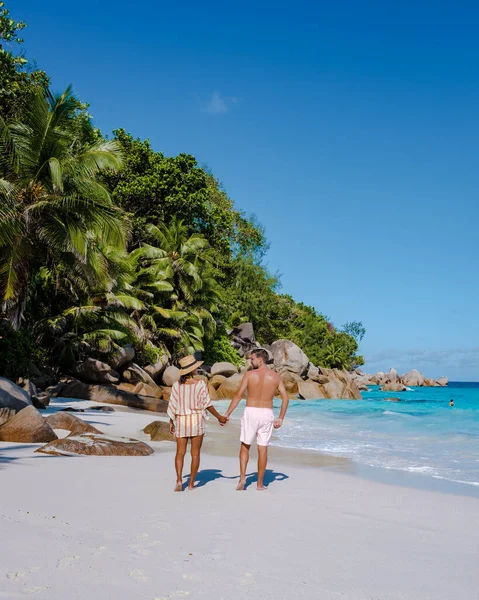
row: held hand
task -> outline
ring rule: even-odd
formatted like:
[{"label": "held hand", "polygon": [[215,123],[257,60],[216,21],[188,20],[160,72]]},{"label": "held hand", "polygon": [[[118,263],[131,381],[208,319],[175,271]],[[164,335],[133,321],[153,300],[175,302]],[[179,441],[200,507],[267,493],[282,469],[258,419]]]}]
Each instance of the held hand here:
[{"label": "held hand", "polygon": [[279,418],[274,421],[273,425],[275,429],[279,429],[283,424],[283,419]]},{"label": "held hand", "polygon": [[220,416],[218,419],[219,422],[221,426],[226,426],[229,421],[229,417],[225,416]]}]

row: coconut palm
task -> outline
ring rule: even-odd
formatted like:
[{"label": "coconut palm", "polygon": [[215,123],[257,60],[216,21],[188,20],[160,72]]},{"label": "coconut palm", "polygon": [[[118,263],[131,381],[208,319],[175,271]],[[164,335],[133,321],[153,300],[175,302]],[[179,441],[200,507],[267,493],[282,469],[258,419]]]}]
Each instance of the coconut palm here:
[{"label": "coconut palm", "polygon": [[173,291],[166,303],[164,298],[154,304],[156,319],[161,318],[173,324],[179,334],[178,345],[186,349],[189,353],[203,349],[203,340],[206,335],[214,335],[216,324],[213,314],[218,311],[218,305],[222,300],[219,286],[214,276],[210,258],[210,245],[203,235],[196,233],[191,234],[185,223],[174,218],[169,225],[163,224],[158,227],[150,224],[147,229],[155,244],[145,244],[133,252],[153,270],[157,269],[172,283]]},{"label": "coconut palm", "polygon": [[338,347],[333,344],[331,344],[325,348],[324,353],[324,363],[331,368],[346,369],[348,362],[348,358],[344,350]]},{"label": "coconut palm", "polygon": [[107,275],[107,262],[98,247],[98,243],[118,248],[124,247],[127,230],[126,222],[119,210],[113,206],[108,191],[96,181],[97,172],[106,168],[118,169],[121,163],[120,147],[116,142],[100,140],[87,143],[89,121],[77,118],[78,102],[69,88],[60,96],[37,91],[21,122],[6,122],[0,118],[0,293],[4,309],[15,327],[19,326],[23,315],[29,282],[33,272],[43,264],[54,272],[63,264],[73,277],[87,278],[99,281]]}]

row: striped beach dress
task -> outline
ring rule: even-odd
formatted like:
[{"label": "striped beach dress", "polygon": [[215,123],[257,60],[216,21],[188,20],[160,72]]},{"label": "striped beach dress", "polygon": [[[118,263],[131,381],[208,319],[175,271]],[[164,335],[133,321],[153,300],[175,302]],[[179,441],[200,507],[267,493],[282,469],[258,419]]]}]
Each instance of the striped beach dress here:
[{"label": "striped beach dress", "polygon": [[174,383],[169,401],[167,414],[175,425],[175,437],[191,437],[204,434],[205,411],[211,405],[211,401],[206,383],[201,379],[197,383],[187,384]]}]

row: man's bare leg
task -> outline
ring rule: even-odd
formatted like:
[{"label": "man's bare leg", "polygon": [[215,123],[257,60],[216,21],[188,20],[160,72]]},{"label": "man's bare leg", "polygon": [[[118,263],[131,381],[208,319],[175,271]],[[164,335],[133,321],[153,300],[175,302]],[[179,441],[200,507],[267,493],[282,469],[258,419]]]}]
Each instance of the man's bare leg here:
[{"label": "man's bare leg", "polygon": [[258,473],[257,490],[263,490],[268,489],[263,483],[264,476],[267,464],[268,452],[268,447],[264,446],[258,445]]},{"label": "man's bare leg", "polygon": [[246,479],[246,473],[249,457],[249,452],[251,445],[246,444],[242,442],[240,450],[240,479],[238,485],[236,489],[239,491],[243,491],[245,489]]},{"label": "man's bare leg", "polygon": [[175,459],[175,465],[177,478],[176,481],[175,492],[182,492],[182,473],[183,469],[184,459],[186,453],[188,438],[176,438],[177,445],[177,449]]},{"label": "man's bare leg", "polygon": [[188,484],[188,489],[190,490],[194,489],[194,484],[197,473],[199,468],[200,462],[200,453],[204,435],[202,435],[191,437],[191,463],[190,478]]}]

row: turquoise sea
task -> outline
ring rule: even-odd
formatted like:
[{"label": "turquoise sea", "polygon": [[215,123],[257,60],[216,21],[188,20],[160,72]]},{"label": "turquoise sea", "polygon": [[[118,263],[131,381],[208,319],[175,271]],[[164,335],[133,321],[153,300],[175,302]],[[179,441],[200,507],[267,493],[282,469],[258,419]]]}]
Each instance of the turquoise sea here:
[{"label": "turquoise sea", "polygon": [[[403,393],[381,392],[377,386],[371,386],[370,391],[362,393],[363,399],[359,401],[325,400],[305,401],[291,401],[285,424],[276,434],[274,445],[311,449],[338,456],[347,457],[358,463],[365,465],[418,473],[445,480],[479,486],[479,383],[450,382],[447,388],[413,388]],[[387,397],[399,397],[401,402],[386,402]],[[449,401],[453,397],[456,406],[449,408]],[[275,401],[275,407],[279,407],[281,401]]]}]

